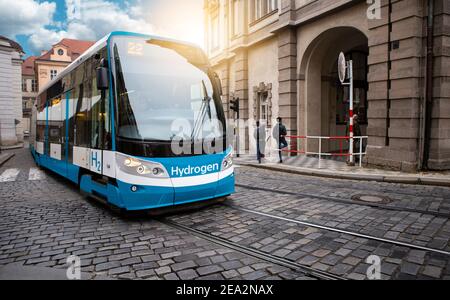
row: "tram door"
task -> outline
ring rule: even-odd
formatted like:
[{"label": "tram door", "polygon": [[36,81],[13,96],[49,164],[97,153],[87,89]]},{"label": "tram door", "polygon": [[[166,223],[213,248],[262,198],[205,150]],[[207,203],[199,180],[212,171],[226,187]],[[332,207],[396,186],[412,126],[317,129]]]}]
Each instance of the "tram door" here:
[{"label": "tram door", "polygon": [[67,103],[67,95],[63,94],[50,100],[49,104],[48,115],[48,147],[50,159],[48,163],[50,168],[57,173],[63,176],[67,176],[67,161],[66,132],[68,128],[66,121]]},{"label": "tram door", "polygon": [[62,104],[63,110],[63,116],[64,123],[62,135],[63,136],[62,141],[62,159],[64,167],[63,173],[64,171],[65,176],[67,176],[68,172],[69,142],[69,131],[71,127],[70,128],[69,119],[69,114],[71,110],[69,106],[70,102],[71,91],[69,91],[62,95],[63,106]]}]

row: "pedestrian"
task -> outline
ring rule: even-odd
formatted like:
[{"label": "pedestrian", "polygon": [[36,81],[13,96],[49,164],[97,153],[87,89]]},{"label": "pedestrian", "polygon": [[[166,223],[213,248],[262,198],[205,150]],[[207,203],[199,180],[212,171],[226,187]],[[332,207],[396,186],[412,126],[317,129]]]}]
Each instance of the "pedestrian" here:
[{"label": "pedestrian", "polygon": [[279,162],[283,164],[283,158],[282,151],[288,147],[288,143],[286,139],[287,135],[287,130],[286,126],[282,123],[282,119],[283,118],[279,117],[277,119],[277,123],[274,127],[273,132],[273,136],[277,143],[277,145],[279,152]]},{"label": "pedestrian", "polygon": [[260,123],[260,121],[256,121],[256,128],[254,133],[254,137],[256,141],[257,149],[257,159],[259,163],[261,163],[263,158],[265,158],[266,138],[266,127],[265,125]]}]

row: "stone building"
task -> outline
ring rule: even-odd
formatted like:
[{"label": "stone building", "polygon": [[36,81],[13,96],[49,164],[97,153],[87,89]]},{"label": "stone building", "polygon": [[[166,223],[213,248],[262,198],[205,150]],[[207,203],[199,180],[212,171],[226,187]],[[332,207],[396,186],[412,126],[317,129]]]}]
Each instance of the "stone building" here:
[{"label": "stone building", "polygon": [[49,81],[55,77],[72,62],[77,59],[80,55],[90,48],[96,42],[68,39],[62,39],[59,43],[53,45],[51,49],[47,51],[42,51],[42,55],[35,59],[35,69],[36,77],[39,89],[46,85]]},{"label": "stone building", "polygon": [[34,64],[37,57],[35,56],[30,56],[23,62],[22,67],[22,103],[23,113],[22,126],[24,131],[31,132],[31,125],[30,123],[31,119],[32,107],[37,96],[38,88],[37,80],[36,78]]},{"label": "stone building", "polygon": [[[268,126],[268,133],[276,117],[281,116],[293,136],[347,136],[349,114],[349,88],[341,85],[337,74],[337,60],[340,52],[344,52],[347,58],[353,60],[355,83],[355,110],[359,117],[362,135],[368,135],[366,164],[413,172],[421,168],[450,169],[450,35],[450,0],[383,0],[379,1],[337,0],[205,0],[204,4],[207,52],[223,84],[223,101],[228,108],[233,98],[240,98],[241,119],[249,124],[249,128],[240,128],[240,147],[254,152],[253,135],[255,120],[263,120]],[[301,142],[291,144],[301,150],[318,151],[318,142],[310,141],[305,145]],[[340,151],[341,146],[338,141],[323,142],[323,151]],[[227,114],[231,119],[235,114],[228,109]]]},{"label": "stone building", "polygon": [[21,79],[21,70],[23,50],[19,44],[5,37],[0,36],[0,146],[14,146],[22,142],[23,142],[23,132],[21,123],[22,119],[22,102]]}]

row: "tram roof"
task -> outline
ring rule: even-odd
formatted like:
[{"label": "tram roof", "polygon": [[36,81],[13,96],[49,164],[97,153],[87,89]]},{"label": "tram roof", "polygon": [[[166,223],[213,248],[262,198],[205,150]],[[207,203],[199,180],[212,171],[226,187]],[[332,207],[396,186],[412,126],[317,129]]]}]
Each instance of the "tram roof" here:
[{"label": "tram roof", "polygon": [[110,33],[98,41],[70,64],[61,72],[41,89],[38,94],[40,95],[73,70],[82,63],[107,45],[109,39],[115,36],[121,36],[140,37],[144,38],[164,41],[177,43],[196,48],[200,49],[199,46],[192,43],[187,42],[169,38],[162,37],[154,35],[143,34],[123,31],[115,31]]}]

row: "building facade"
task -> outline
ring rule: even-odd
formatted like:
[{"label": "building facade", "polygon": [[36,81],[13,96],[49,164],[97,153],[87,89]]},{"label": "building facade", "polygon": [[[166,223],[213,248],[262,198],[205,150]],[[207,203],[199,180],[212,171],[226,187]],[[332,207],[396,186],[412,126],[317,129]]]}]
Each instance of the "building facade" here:
[{"label": "building facade", "polygon": [[[414,171],[424,168],[441,170],[450,169],[450,33],[450,0],[390,0],[374,1],[342,0],[205,0],[206,49],[213,65],[222,80],[225,107],[229,108],[231,99],[240,98],[241,123],[248,125],[240,128],[240,148],[255,153],[255,144],[252,138],[256,119],[266,123],[269,136],[276,116],[282,117],[292,136],[348,136],[349,111],[349,89],[338,81],[337,62],[339,53],[344,52],[347,58],[353,60],[355,84],[354,88],[355,112],[358,116],[362,135],[368,135],[366,164],[406,171]],[[311,140],[306,143],[293,141],[291,146],[298,150],[318,151],[318,142]],[[322,151],[335,152],[346,146],[337,141],[323,141]],[[227,109],[228,118],[233,118],[235,113]],[[273,139],[267,147],[275,148]]]},{"label": "building facade", "polygon": [[22,65],[22,104],[23,114],[22,125],[24,132],[31,132],[31,121],[32,107],[37,96],[38,90],[38,85],[36,77],[34,64],[37,57],[35,56],[31,56],[25,59]]},{"label": "building facade", "polygon": [[22,56],[24,53],[21,46],[17,43],[0,35],[0,146],[14,146],[22,142],[23,142],[22,117],[22,101],[21,78],[21,74]]},{"label": "building facade", "polygon": [[96,42],[68,39],[64,39],[52,46],[50,50],[46,51],[42,51],[41,55],[35,59],[35,76],[38,86],[38,90],[45,86],[47,83],[55,77],[72,62],[77,59],[80,55],[90,48]]}]

